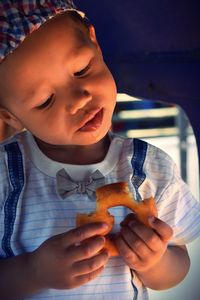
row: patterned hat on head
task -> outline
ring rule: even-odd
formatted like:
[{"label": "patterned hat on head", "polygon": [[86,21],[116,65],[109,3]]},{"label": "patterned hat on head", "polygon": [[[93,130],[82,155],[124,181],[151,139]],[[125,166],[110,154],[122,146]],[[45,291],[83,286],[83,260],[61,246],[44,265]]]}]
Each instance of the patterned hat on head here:
[{"label": "patterned hat on head", "polygon": [[81,14],[76,8],[73,3],[73,0],[1,0],[0,3],[0,63],[7,55],[15,50],[23,41],[27,35],[28,35],[38,28],[49,19],[59,13],[69,10],[75,10]]}]

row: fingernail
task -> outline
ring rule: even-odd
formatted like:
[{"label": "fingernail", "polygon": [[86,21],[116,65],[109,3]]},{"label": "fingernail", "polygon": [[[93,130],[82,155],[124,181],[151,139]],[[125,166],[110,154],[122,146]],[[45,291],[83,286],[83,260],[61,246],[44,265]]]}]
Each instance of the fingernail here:
[{"label": "fingernail", "polygon": [[131,220],[128,224],[130,227],[134,227],[136,224],[137,223],[136,220]]},{"label": "fingernail", "polygon": [[104,236],[102,236],[100,237],[103,242],[104,243],[105,243],[105,239],[106,240]]},{"label": "fingernail", "polygon": [[154,221],[155,223],[156,218],[153,216],[152,216],[148,217],[148,219],[149,223],[153,225]]},{"label": "fingernail", "polygon": [[107,229],[108,229],[108,224],[103,222],[102,224],[102,228]]},{"label": "fingernail", "polygon": [[80,242],[76,242],[74,245],[77,247],[81,245],[81,243]]}]

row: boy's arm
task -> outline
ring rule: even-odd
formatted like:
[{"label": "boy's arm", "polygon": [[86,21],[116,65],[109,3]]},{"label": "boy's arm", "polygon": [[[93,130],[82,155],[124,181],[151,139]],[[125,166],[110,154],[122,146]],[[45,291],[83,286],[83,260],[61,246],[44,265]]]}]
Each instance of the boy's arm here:
[{"label": "boy's arm", "polygon": [[1,259],[0,262],[0,294],[3,300],[16,300],[21,299],[26,296],[30,295],[40,290],[38,283],[36,283],[34,272],[31,262],[31,253],[27,253],[18,256],[6,259]]},{"label": "boy's arm", "polygon": [[173,233],[171,227],[164,222],[157,218],[152,218],[149,220],[152,228],[148,228],[143,224],[131,213],[122,223],[121,233],[116,238],[116,244],[119,251],[127,265],[137,273],[144,285],[150,288],[159,290],[162,289],[166,289],[174,286],[180,282],[186,275],[189,269],[190,264],[190,260],[185,246],[168,246],[168,243],[171,238]]},{"label": "boy's arm", "polygon": [[152,289],[157,290],[167,289],[172,287],[176,285],[183,280],[183,279],[187,274],[189,270],[190,265],[190,261],[187,250],[185,246],[169,246],[166,250],[159,262],[151,268],[146,271],[142,272],[136,272],[144,285]]}]

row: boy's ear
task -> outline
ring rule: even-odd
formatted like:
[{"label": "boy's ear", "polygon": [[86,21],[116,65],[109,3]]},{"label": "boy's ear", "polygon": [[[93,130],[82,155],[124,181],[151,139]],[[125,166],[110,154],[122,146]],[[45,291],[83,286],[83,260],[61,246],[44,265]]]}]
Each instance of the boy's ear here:
[{"label": "boy's ear", "polygon": [[90,24],[89,27],[89,33],[91,41],[95,44],[98,50],[102,53],[101,49],[98,43],[96,36],[96,34],[94,26]]},{"label": "boy's ear", "polygon": [[6,123],[10,126],[18,131],[22,131],[20,130],[24,129],[24,127],[22,123],[11,113],[7,110],[3,108],[0,108],[0,118]]}]

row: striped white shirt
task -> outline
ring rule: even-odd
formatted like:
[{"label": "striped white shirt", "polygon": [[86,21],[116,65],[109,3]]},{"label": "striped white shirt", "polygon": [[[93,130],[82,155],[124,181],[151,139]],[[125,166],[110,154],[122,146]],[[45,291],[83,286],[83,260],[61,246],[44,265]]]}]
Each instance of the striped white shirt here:
[{"label": "striped white shirt", "polygon": [[[200,235],[200,206],[189,191],[188,187],[179,176],[176,166],[168,155],[161,150],[140,140],[120,137],[110,133],[112,141],[108,153],[102,162],[90,165],[70,165],[52,161],[41,152],[31,134],[26,131],[11,138],[0,145],[0,166],[1,170],[0,185],[0,258],[9,257],[26,252],[32,251],[39,247],[45,240],[54,235],[68,231],[75,227],[76,213],[95,211],[95,194],[92,198],[85,193],[78,193],[70,195],[64,200],[58,195],[56,185],[56,173],[64,168],[75,181],[80,182],[86,179],[92,172],[98,170],[105,176],[105,184],[121,181],[127,181],[135,198],[139,201],[150,196],[155,198],[158,211],[158,216],[172,227],[174,234],[170,244],[186,244]],[[58,290],[50,289],[26,299],[48,299],[93,300],[107,300],[113,298],[117,300],[148,300],[147,290],[136,276],[123,261],[121,257],[112,257],[109,261],[103,273],[97,278],[78,288],[67,290]],[[119,224],[129,211],[123,207],[116,207],[109,210],[115,217],[115,231],[119,228]]]}]

